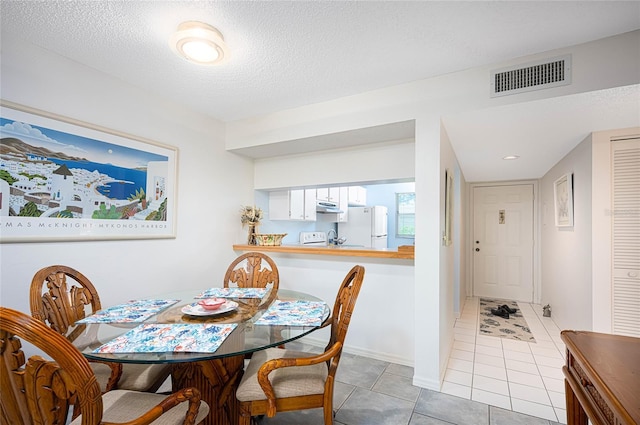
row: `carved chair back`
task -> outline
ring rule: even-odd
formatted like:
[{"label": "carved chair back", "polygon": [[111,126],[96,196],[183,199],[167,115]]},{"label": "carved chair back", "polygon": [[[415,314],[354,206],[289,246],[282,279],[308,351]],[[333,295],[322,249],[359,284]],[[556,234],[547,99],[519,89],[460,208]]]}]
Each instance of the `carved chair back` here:
[{"label": "carved chair back", "polygon": [[[238,390],[237,397],[240,403],[240,425],[249,425],[252,416],[265,415],[272,417],[278,412],[316,408],[323,407],[324,424],[333,424],[333,395],[335,378],[345,339],[357,298],[363,283],[365,268],[356,264],[348,273],[339,287],[331,317],[327,320],[331,327],[331,335],[324,353],[312,356],[295,357],[295,353],[275,356],[260,365],[257,374],[251,360]],[[301,382],[318,378],[323,375],[317,370],[304,370],[305,367],[324,363],[328,366],[324,377],[324,390],[321,394],[313,392],[305,394],[305,390],[292,390],[292,388],[299,387]],[[281,375],[272,382],[269,376],[273,371],[285,368],[299,368],[298,374],[291,371],[289,376]],[[267,399],[256,395],[252,382],[255,378]],[[291,394],[289,397],[277,397],[274,386],[279,386],[282,390]],[[293,379],[293,384],[287,385],[287,377]],[[245,382],[249,383],[243,388]]]},{"label": "carved chair back", "polygon": [[[40,269],[33,277],[30,288],[30,307],[32,317],[46,324],[52,329],[65,337],[72,342],[86,330],[86,324],[75,325],[76,321],[94,313],[102,308],[99,296],[96,289],[89,279],[79,271],[65,265],[52,265]],[[93,360],[89,363],[100,363],[109,367],[110,371],[108,376],[100,375],[105,391],[109,391],[117,387],[123,372],[123,364]],[[159,375],[158,381],[163,381],[168,373]],[[157,366],[149,366],[157,370]],[[158,382],[156,387],[162,383]]]},{"label": "carved chair back", "polygon": [[40,269],[33,277],[30,289],[30,303],[31,313],[33,317],[47,324],[54,330],[72,341],[84,331],[85,326],[76,326],[75,322],[101,309],[101,303],[97,291],[89,279],[78,271],[70,267],[62,265],[52,265]]},{"label": "carved chair back", "polygon": [[234,286],[242,288],[271,288],[266,297],[261,300],[257,299],[247,299],[237,300],[253,315],[259,309],[266,308],[275,300],[279,286],[279,271],[274,261],[268,255],[258,252],[247,252],[234,260],[229,266],[225,274],[223,285],[226,288]]},{"label": "carved chair back", "polygon": [[[348,273],[343,280],[338,291],[330,319],[331,335],[325,350],[325,353],[338,342],[343,346],[345,341],[349,325],[361,287],[363,282],[365,270],[363,266],[355,265]],[[329,367],[329,375],[334,378],[337,369],[342,349],[327,363]]]},{"label": "carved chair back", "polygon": [[232,284],[242,288],[266,288],[270,284],[274,290],[271,292],[276,292],[279,286],[279,274],[278,269],[274,261],[268,256],[259,252],[248,252],[236,258],[229,266],[225,274],[223,284],[226,289]]},{"label": "carved chair back", "polygon": [[[78,405],[82,413],[82,425],[95,425],[101,422],[103,407],[100,387],[87,360],[65,337],[53,331],[42,322],[20,312],[4,307],[0,307],[0,416],[3,424],[21,425],[40,424],[47,425],[64,424],[70,404]],[[33,356],[26,362],[20,338],[32,344],[50,356],[55,362],[46,360],[39,356]]]}]

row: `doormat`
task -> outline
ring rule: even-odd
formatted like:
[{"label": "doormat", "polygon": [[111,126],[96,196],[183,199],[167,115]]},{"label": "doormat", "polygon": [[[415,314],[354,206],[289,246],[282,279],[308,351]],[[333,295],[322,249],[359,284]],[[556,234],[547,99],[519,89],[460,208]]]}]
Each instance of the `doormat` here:
[{"label": "doormat", "polygon": [[[497,299],[480,298],[479,317],[479,334],[529,342],[536,342],[525,319],[522,314],[517,302],[513,301]],[[509,319],[504,318],[492,314],[490,309],[496,309],[505,304],[512,309],[517,309],[517,313],[509,314]]]}]

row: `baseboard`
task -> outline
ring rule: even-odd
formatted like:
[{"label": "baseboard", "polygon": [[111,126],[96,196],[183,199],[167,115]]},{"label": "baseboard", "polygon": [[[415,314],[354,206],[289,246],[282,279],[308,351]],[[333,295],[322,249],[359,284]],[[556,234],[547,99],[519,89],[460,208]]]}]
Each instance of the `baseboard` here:
[{"label": "baseboard", "polygon": [[[399,356],[361,348],[348,345],[345,345],[343,351],[348,354],[357,355],[374,359],[411,367],[414,367],[414,363],[412,359],[401,357]],[[304,342],[312,346],[325,348],[327,341],[325,340],[307,336],[303,338]]]},{"label": "baseboard", "polygon": [[[357,347],[345,345],[344,352],[354,355],[358,355],[374,359],[411,367],[414,367],[414,363],[412,359],[405,358],[387,353],[383,353]],[[442,371],[441,381],[430,379],[423,379],[414,375],[412,384],[418,387],[427,389],[439,392],[445,371]],[[306,345],[307,344],[316,347],[324,348],[326,344],[326,340],[306,336],[302,339]]]},{"label": "baseboard", "polygon": [[414,376],[412,384],[415,386],[435,391],[440,391],[440,382],[436,381],[434,381],[431,379],[422,379],[418,377]]}]

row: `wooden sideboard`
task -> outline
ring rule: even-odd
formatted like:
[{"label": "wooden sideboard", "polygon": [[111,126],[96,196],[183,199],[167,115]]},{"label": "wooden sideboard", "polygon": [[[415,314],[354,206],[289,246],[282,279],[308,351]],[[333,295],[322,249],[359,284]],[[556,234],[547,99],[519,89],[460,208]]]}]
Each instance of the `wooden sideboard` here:
[{"label": "wooden sideboard", "polygon": [[590,332],[565,330],[561,332],[561,337],[567,348],[567,359],[564,367],[567,416],[567,425],[587,425],[589,419],[593,425],[640,425],[640,338]]}]

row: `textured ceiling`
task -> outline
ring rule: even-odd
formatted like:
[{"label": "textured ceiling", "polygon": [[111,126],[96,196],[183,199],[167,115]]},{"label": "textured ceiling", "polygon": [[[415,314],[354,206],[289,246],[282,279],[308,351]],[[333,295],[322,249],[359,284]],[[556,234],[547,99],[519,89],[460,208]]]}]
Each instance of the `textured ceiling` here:
[{"label": "textured ceiling", "polygon": [[[314,103],[590,41],[640,28],[640,2],[594,1],[565,2],[519,1],[410,1],[223,1],[21,1],[1,0],[1,32],[12,35],[220,120],[230,121]],[[168,39],[179,23],[186,20],[200,20],[217,27],[223,34],[232,52],[230,62],[220,67],[200,67],[177,58],[168,47]],[[456,154],[465,144],[455,136],[463,133],[453,128],[450,135]],[[478,173],[471,180],[489,177]],[[459,125],[460,121],[451,119],[450,126]]]}]

